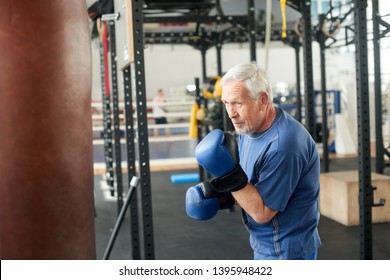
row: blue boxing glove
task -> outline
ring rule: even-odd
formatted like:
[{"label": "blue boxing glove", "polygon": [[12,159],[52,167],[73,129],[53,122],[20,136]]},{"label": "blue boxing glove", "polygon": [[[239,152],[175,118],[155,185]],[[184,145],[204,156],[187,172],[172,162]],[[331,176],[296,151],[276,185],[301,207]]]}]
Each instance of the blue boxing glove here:
[{"label": "blue boxing glove", "polygon": [[205,181],[188,189],[186,195],[186,209],[187,215],[194,219],[201,220],[207,220],[213,218],[217,214],[218,210],[223,209],[228,209],[233,207],[234,203],[234,199],[231,194],[226,192],[222,193],[218,193],[214,191],[211,187],[209,182]]},{"label": "blue boxing glove", "polygon": [[239,160],[237,143],[232,135],[219,129],[215,129],[205,136],[195,149],[195,158],[202,167],[214,177],[210,182],[211,187],[218,192],[237,191],[243,188],[247,185],[248,180],[247,176],[239,164]]}]

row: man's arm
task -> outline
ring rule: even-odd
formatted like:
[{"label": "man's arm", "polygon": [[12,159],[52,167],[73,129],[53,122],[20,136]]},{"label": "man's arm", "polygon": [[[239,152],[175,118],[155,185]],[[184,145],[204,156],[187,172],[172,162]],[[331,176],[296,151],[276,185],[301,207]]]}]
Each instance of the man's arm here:
[{"label": "man's arm", "polygon": [[258,223],[265,223],[270,221],[278,212],[264,205],[263,200],[261,196],[256,187],[252,183],[248,183],[245,187],[238,191],[232,192],[232,194],[235,199],[240,206]]}]

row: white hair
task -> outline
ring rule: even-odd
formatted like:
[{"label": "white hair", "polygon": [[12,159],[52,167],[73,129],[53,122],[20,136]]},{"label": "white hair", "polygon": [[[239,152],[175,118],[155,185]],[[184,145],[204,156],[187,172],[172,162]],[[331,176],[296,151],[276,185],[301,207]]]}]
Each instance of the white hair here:
[{"label": "white hair", "polygon": [[265,71],[257,66],[256,61],[251,63],[239,64],[231,68],[222,78],[220,83],[222,87],[231,81],[239,81],[244,82],[249,93],[252,99],[257,100],[262,92],[267,92],[268,98],[271,105],[273,100],[272,93],[272,89],[270,81]]}]

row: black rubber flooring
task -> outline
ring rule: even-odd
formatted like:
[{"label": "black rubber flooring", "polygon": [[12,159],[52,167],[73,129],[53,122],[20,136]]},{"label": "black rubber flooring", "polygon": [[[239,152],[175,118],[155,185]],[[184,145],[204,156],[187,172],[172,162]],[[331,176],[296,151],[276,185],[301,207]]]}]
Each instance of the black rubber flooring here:
[{"label": "black rubber flooring", "polygon": [[[188,217],[185,212],[185,193],[190,184],[171,184],[171,175],[198,172],[195,170],[183,170],[179,171],[151,172],[153,223],[155,260],[252,260],[252,253],[249,243],[248,234],[242,225],[240,210],[237,206],[233,211],[222,210],[213,219],[206,221],[197,221]],[[320,222],[319,229],[322,242],[318,258],[322,260],[360,260],[360,226],[348,227],[322,216]],[[102,259],[115,224],[118,212],[117,207],[117,202],[114,198],[107,195],[108,191],[100,186],[100,182],[104,179],[100,175],[95,177],[95,191],[97,259]],[[390,260],[390,223],[382,223],[373,225],[372,230],[373,239],[372,248],[374,260]],[[118,260],[132,259],[129,214],[127,213],[110,255],[109,259]],[[357,158],[331,159],[331,171],[357,169]],[[124,175],[124,185],[127,186],[127,179]],[[390,175],[389,168],[384,172]]]}]

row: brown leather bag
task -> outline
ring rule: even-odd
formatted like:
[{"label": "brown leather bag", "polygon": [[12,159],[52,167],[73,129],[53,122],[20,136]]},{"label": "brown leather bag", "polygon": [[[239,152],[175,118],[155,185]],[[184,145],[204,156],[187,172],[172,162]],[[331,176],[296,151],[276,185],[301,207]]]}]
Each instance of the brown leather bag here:
[{"label": "brown leather bag", "polygon": [[91,54],[90,35],[86,1],[74,0],[60,1],[44,0],[28,1],[2,0],[0,4],[0,204],[0,259],[96,259],[95,246],[94,215],[91,104]]}]

